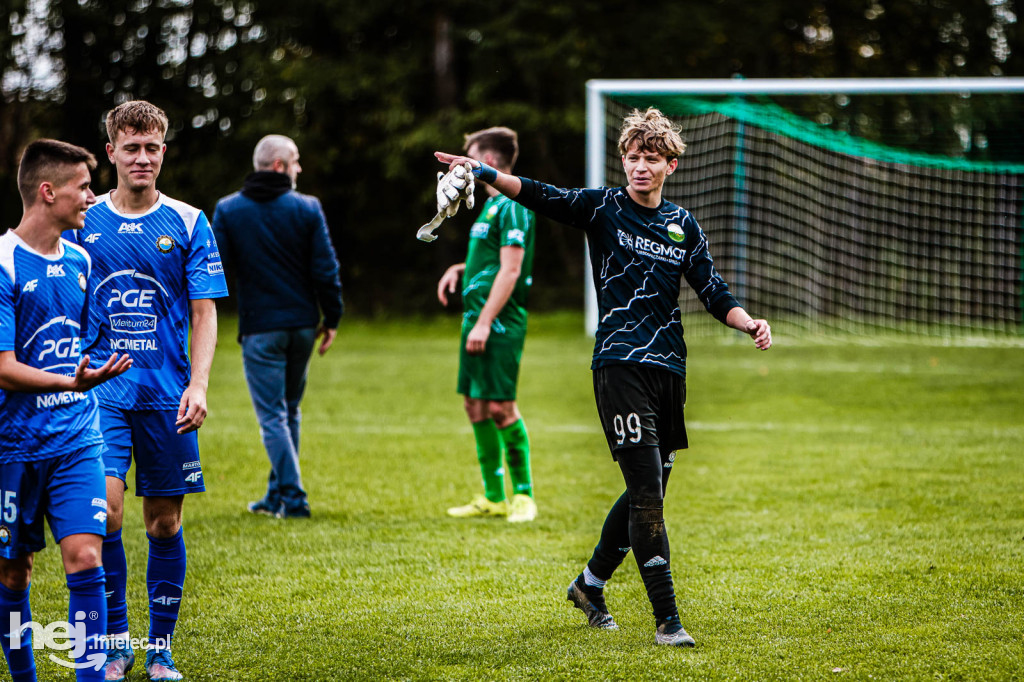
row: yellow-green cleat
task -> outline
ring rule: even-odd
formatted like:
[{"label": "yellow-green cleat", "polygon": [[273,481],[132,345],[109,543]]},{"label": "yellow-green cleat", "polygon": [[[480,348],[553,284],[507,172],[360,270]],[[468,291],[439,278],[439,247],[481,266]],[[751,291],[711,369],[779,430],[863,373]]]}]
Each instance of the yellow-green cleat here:
[{"label": "yellow-green cleat", "polygon": [[517,494],[512,497],[507,520],[511,523],[531,522],[537,517],[537,507],[535,501],[530,495],[522,494]]},{"label": "yellow-green cleat", "polygon": [[469,504],[462,506],[449,508],[447,511],[448,515],[459,518],[488,517],[504,517],[508,516],[508,504],[506,500],[502,500],[499,502],[490,502],[484,495],[479,495],[472,500]]}]

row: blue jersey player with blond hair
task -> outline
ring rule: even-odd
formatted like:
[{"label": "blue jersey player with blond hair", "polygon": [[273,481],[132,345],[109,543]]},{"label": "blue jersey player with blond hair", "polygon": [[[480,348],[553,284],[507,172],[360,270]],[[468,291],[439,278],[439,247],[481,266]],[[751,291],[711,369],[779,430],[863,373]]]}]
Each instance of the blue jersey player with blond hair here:
[{"label": "blue jersey player with blond hair", "polygon": [[684,279],[716,319],[751,336],[757,349],[768,349],[772,341],[767,321],[753,319],[741,308],[714,267],[706,237],[691,213],[661,197],[665,180],[675,170],[685,146],[676,127],[659,110],[634,111],[624,120],[618,145],[628,184],[624,188],[564,189],[504,173],[472,159],[439,152],[434,156],[452,167],[470,162],[477,178],[523,206],[549,218],[582,229],[587,236],[598,299],[599,317],[592,367],[598,411],[610,450],[622,473],[626,489],[607,514],[598,543],[584,571],[568,587],[568,599],[587,616],[590,626],[607,629],[618,628],[607,608],[602,589],[632,548],[654,613],[657,644],[685,647],[695,644],[680,622],[670,568],[669,545],[663,514],[664,492],[678,450],[688,447],[684,421],[686,354],[678,296]]},{"label": "blue jersey player with blond hair", "polygon": [[171,644],[183,594],[186,571],[186,553],[182,527],[183,495],[204,491],[196,430],[201,427],[207,414],[206,391],[218,331],[214,299],[228,294],[215,237],[203,212],[163,194],[155,188],[166,148],[167,117],[162,110],[146,101],[128,101],[109,111],[106,121],[109,140],[105,150],[117,173],[117,189],[99,197],[88,213],[78,241],[92,256],[94,272],[89,285],[90,329],[86,348],[95,353],[113,349],[130,352],[134,360],[133,372],[97,390],[104,439],[109,515],[103,555],[108,577],[109,632],[113,642],[108,655],[107,680],[121,680],[134,663],[126,605],[127,562],[121,537],[124,499],[128,472],[134,459],[136,495],[143,497],[143,513],[149,547],[146,581],[150,615],[146,667],[150,680],[181,680],[171,656]]},{"label": "blue jersey player with blond hair", "polygon": [[27,145],[19,165],[18,184],[25,211],[19,225],[0,237],[0,503],[0,639],[11,677],[16,682],[36,680],[32,636],[35,629],[28,600],[35,553],[45,547],[44,518],[60,548],[69,592],[69,639],[71,660],[55,659],[75,669],[78,680],[103,680],[105,617],[105,574],[100,560],[107,512],[96,399],[89,389],[126,371],[132,363],[128,356],[114,354],[96,369],[89,368],[89,356],[80,357],[91,261],[82,249],[60,238],[63,231],[81,229],[87,207],[96,200],[90,187],[90,172],[97,165],[94,156],[84,149],[61,141],[42,139]]}]

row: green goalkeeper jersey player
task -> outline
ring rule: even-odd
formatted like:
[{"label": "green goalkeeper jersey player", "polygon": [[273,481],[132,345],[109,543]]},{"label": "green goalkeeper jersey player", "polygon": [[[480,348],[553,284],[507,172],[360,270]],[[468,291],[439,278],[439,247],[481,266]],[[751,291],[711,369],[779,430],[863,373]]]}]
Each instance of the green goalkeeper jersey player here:
[{"label": "green goalkeeper jersey player", "polygon": [[[485,492],[466,505],[448,509],[448,514],[457,517],[505,516],[509,522],[531,521],[536,517],[528,435],[516,402],[518,374],[527,328],[526,300],[531,286],[535,219],[533,213],[487,186],[488,198],[472,227],[466,261],[449,267],[438,283],[438,298],[444,306],[461,281],[464,310],[457,391],[464,396],[465,409],[473,429]],[[509,128],[495,127],[467,134],[464,147],[468,156],[510,173],[518,154],[517,134]],[[506,464],[513,495],[508,501],[505,488]]]}]

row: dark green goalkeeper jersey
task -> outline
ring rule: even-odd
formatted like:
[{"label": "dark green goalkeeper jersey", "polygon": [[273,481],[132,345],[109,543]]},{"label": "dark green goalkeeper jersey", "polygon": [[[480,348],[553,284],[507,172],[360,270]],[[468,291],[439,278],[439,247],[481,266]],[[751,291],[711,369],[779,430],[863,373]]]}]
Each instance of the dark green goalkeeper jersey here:
[{"label": "dark green goalkeeper jersey", "polygon": [[535,218],[532,212],[504,196],[498,195],[487,200],[471,230],[462,290],[464,311],[463,328],[472,328],[486,302],[500,267],[500,249],[505,246],[523,247],[524,255],[519,277],[510,297],[492,325],[492,332],[513,336],[525,336],[527,320],[526,305],[532,282]]}]

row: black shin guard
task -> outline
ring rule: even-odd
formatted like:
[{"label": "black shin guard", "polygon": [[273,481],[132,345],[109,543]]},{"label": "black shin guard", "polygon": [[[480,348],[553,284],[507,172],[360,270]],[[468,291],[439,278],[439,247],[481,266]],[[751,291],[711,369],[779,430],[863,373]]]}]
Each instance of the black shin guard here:
[{"label": "black shin guard", "polygon": [[628,537],[656,619],[660,622],[678,614],[670,568],[669,543],[664,521],[663,508],[665,472],[663,459],[657,447],[641,447],[620,453],[617,460],[626,482],[629,503]]}]

